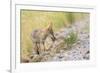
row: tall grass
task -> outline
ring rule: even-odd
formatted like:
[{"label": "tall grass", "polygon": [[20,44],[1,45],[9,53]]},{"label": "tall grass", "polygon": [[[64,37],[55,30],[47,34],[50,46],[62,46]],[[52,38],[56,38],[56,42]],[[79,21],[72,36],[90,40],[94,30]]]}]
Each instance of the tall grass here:
[{"label": "tall grass", "polygon": [[[21,56],[25,55],[23,56],[29,55],[32,51],[33,45],[30,34],[31,34],[31,32],[35,29],[41,29],[45,28],[48,24],[50,22],[54,23],[53,24],[53,28],[54,32],[58,31],[62,28],[66,26],[66,27],[72,24],[76,21],[80,21],[78,20],[83,19],[89,15],[88,13],[84,13],[72,12],[57,12],[41,11],[25,10],[21,10],[21,25],[20,23],[21,27],[21,51],[22,55]],[[70,43],[75,40],[73,36],[73,34],[72,35],[71,33],[72,39],[68,40],[66,40]]]}]

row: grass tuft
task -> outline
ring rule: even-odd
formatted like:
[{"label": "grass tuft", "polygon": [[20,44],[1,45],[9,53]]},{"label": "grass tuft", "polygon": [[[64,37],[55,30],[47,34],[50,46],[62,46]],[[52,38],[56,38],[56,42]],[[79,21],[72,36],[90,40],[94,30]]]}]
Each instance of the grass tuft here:
[{"label": "grass tuft", "polygon": [[77,40],[77,33],[73,32],[72,32],[68,35],[70,36],[64,39],[65,43],[67,43],[68,47],[71,47]]}]

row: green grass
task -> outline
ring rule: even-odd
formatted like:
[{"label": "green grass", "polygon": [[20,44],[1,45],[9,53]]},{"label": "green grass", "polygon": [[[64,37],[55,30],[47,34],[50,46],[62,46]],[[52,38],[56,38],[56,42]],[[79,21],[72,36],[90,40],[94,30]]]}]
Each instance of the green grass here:
[{"label": "green grass", "polygon": [[68,45],[68,49],[69,48],[77,41],[77,33],[71,32],[70,33],[68,36],[70,36],[64,39],[64,40],[67,45]]}]

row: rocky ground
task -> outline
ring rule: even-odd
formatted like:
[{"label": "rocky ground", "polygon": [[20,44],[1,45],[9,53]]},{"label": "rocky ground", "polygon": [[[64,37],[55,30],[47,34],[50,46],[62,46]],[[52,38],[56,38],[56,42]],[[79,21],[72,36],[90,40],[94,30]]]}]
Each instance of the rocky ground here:
[{"label": "rocky ground", "polygon": [[[70,61],[75,60],[89,60],[90,56],[89,44],[90,42],[89,43],[90,34],[89,36],[89,31],[86,30],[87,27],[89,30],[89,20],[85,20],[83,21],[77,22],[72,25],[71,27],[67,28],[62,28],[60,31],[56,32],[55,31],[55,36],[57,39],[53,44],[52,43],[53,42],[49,42],[51,41],[47,39],[46,42],[51,45],[52,44],[52,46],[48,46],[50,47],[47,51],[43,52],[39,55],[35,54],[33,54],[30,61],[33,62],[38,62],[42,61],[40,62],[49,61],[67,61],[72,60]],[[69,49],[67,45],[67,44],[64,43],[63,39],[67,37],[69,37],[69,33],[71,32],[73,31],[78,34],[77,39],[77,40]]]},{"label": "rocky ground", "polygon": [[82,33],[78,36],[80,36],[80,40],[79,38],[78,40],[70,49],[66,50],[60,50],[60,53],[55,54],[55,56],[51,59],[54,61],[60,61],[73,60],[88,60],[89,58],[89,52],[90,54],[89,47],[89,35],[86,33]]},{"label": "rocky ground", "polygon": [[63,37],[71,31],[78,32],[78,40],[70,49],[66,50],[60,50],[60,53],[58,53],[51,59],[54,61],[60,61],[75,60],[88,60],[90,58],[89,54],[90,56],[89,43],[89,39],[90,35],[89,37],[89,31],[86,31],[87,26],[88,28],[89,21],[88,20],[84,20],[84,21],[77,22],[70,28],[66,29],[62,29],[61,33],[62,31],[61,35],[60,33],[58,34],[63,36]]}]

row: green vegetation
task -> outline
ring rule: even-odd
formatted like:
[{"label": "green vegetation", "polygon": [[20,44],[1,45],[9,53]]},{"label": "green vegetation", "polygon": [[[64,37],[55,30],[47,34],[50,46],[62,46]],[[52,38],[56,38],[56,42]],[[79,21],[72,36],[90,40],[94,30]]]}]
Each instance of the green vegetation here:
[{"label": "green vegetation", "polygon": [[77,33],[71,32],[68,36],[68,37],[64,39],[65,42],[68,46],[68,48],[72,46],[77,40]]}]

